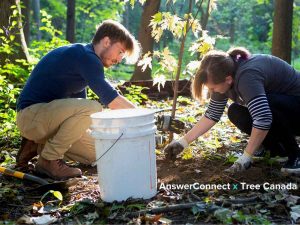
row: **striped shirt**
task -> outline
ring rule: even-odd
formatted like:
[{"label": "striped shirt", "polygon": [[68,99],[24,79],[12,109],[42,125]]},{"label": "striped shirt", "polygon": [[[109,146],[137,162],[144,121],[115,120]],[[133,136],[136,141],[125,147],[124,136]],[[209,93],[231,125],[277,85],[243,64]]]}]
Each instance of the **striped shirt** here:
[{"label": "striped shirt", "polygon": [[265,130],[269,130],[272,123],[272,113],[267,98],[267,94],[271,93],[274,94],[278,94],[300,96],[300,73],[296,71],[286,62],[276,57],[269,55],[253,55],[250,59],[239,62],[237,70],[234,79],[233,87],[226,94],[212,93],[208,107],[205,113],[205,117],[214,121],[218,122],[220,119],[227,103],[228,98],[239,104],[246,106],[248,109],[252,118],[253,122],[252,126],[258,129]]}]

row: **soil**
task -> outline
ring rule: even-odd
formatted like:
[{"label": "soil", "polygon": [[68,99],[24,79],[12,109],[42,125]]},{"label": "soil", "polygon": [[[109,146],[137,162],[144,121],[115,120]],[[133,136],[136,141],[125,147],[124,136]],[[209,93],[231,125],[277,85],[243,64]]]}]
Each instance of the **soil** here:
[{"label": "soil", "polygon": [[[191,195],[185,191],[180,190],[167,192],[159,186],[162,184],[192,184],[196,182],[202,184],[215,184],[238,183],[245,182],[249,184],[262,184],[266,182],[277,183],[298,182],[298,177],[286,177],[280,173],[281,164],[276,163],[270,166],[263,161],[258,161],[248,170],[244,172],[232,175],[229,175],[223,171],[231,165],[226,162],[225,158],[209,158],[201,156],[201,154],[197,155],[191,159],[185,160],[179,158],[174,161],[166,161],[163,155],[157,155],[158,193],[156,197],[150,200],[141,202],[148,203],[151,201],[163,201],[170,204],[177,204],[191,200]],[[21,181],[11,177],[0,176],[0,182],[3,188],[17,188],[20,193],[13,195],[9,202],[7,198],[0,201],[6,205],[0,209],[1,220],[16,220],[25,214],[33,216],[37,216],[40,214],[32,209],[32,205],[41,200],[41,194],[28,192],[28,190],[37,186],[27,181]],[[94,167],[79,165],[84,174],[83,178],[78,179],[77,183],[71,186],[68,191],[63,193],[65,204],[74,202],[84,201],[86,198],[96,203],[100,198],[100,193],[97,178],[97,169]],[[230,190],[219,190],[218,192],[210,191],[195,191],[192,196],[192,201],[202,200],[205,197],[209,196],[210,198],[217,199],[221,196],[228,198],[235,195],[248,196],[258,195],[263,191],[243,190],[237,191],[234,193]],[[185,211],[177,211],[170,213],[165,213],[164,216],[172,219],[173,223],[191,222],[195,222],[194,215]],[[290,219],[286,213],[286,208],[282,206],[284,210],[281,210],[280,222],[286,223]],[[213,223],[218,221],[206,217],[199,221]],[[227,150],[223,148],[219,150],[217,154],[221,155]],[[109,220],[110,223],[121,222],[118,220]],[[292,193],[299,196],[300,192],[297,190]],[[15,197],[19,198],[22,200],[15,199]],[[277,210],[281,209],[276,206]]]}]

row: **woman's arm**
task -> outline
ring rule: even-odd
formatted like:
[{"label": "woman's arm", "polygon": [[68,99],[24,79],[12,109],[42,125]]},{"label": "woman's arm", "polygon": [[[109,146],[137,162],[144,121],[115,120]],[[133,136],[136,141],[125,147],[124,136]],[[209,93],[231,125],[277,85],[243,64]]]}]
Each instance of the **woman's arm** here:
[{"label": "woman's arm", "polygon": [[251,133],[248,143],[245,149],[245,152],[252,156],[253,156],[254,153],[259,147],[262,143],[266,136],[268,132],[268,130],[264,130],[258,129],[254,127],[253,126]]},{"label": "woman's arm", "polygon": [[212,120],[207,118],[208,117],[203,116],[196,124],[184,137],[185,140],[189,143],[190,143],[205,133],[210,129],[216,124],[216,122]]}]

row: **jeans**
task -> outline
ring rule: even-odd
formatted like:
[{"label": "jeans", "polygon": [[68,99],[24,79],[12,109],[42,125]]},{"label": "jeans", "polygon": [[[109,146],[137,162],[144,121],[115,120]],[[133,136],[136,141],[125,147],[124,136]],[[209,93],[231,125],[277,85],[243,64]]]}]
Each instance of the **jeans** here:
[{"label": "jeans", "polygon": [[[293,96],[277,94],[267,94],[268,103],[272,113],[273,118],[271,127],[267,135],[262,144],[267,149],[271,151],[271,155],[284,155],[288,156],[290,160],[295,158],[300,157],[300,150],[295,138],[295,136],[300,135],[300,96]],[[232,103],[228,110],[228,116],[231,122],[238,128],[249,135],[251,134],[252,126],[252,119],[247,107],[245,107],[236,103]]]}]

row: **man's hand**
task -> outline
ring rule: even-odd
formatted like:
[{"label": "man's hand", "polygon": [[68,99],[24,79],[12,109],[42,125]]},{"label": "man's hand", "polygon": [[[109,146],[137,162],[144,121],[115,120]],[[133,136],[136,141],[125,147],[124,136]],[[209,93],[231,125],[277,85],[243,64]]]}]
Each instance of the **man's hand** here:
[{"label": "man's hand", "polygon": [[171,160],[175,160],[178,154],[180,154],[188,145],[188,143],[185,138],[181,138],[181,139],[175,141],[174,139],[168,146],[164,149],[164,151],[166,155],[166,159]]},{"label": "man's hand", "polygon": [[244,152],[244,154],[237,159],[231,167],[225,170],[225,172],[232,173],[241,172],[246,170],[250,168],[251,167],[252,159],[252,158],[248,153]]}]

